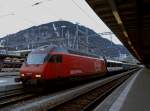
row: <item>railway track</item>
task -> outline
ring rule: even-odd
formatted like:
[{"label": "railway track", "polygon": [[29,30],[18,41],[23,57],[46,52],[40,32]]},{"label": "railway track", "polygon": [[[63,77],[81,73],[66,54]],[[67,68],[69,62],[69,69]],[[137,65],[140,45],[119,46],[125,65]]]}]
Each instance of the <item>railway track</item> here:
[{"label": "railway track", "polygon": [[74,99],[62,104],[55,107],[51,109],[48,110],[51,111],[51,110],[54,111],[90,111],[90,110],[92,111],[104,98],[108,95],[119,85],[130,76],[128,75],[125,76],[120,78],[116,80],[114,80],[106,84],[95,89],[80,96]]},{"label": "railway track", "polygon": [[23,101],[34,98],[36,95],[31,93],[32,94],[28,93],[30,94],[26,93],[21,93],[23,94],[18,94],[14,96],[12,96],[8,98],[4,98],[0,100],[0,108],[4,107],[4,106],[15,103],[16,105],[17,102],[20,103],[18,102]]},{"label": "railway track", "polygon": [[92,90],[86,93],[75,98],[64,103],[54,107],[54,108],[49,109],[48,111],[90,111],[94,110],[95,107],[101,103],[99,102],[101,102],[115,89],[127,79],[131,76],[132,72],[130,72],[130,73],[121,77],[117,79],[115,79],[107,83]]},{"label": "railway track", "polygon": [[10,104],[18,102],[22,100],[26,100],[35,96],[36,95],[32,93],[27,90],[26,90],[23,88],[17,88],[19,89],[15,89],[7,91],[8,92],[4,91],[0,92],[0,108]]},{"label": "railway track", "polygon": [[[6,106],[8,107],[1,107],[1,110],[7,110],[11,111],[16,110],[39,111],[43,110],[56,111],[81,111],[89,111],[93,109],[98,104],[108,95],[118,86],[137,70],[133,70],[128,72],[127,72],[110,77],[106,78],[102,80],[98,80],[91,83],[89,83],[62,91],[56,93],[50,94],[40,95],[30,94],[26,94],[19,96],[16,97],[16,95],[9,103],[10,104],[14,103],[12,104],[15,104],[10,106],[12,107]],[[2,106],[6,104],[5,103],[8,105],[8,103],[3,98],[4,101]],[[13,99],[17,98],[16,99],[14,102]]]}]

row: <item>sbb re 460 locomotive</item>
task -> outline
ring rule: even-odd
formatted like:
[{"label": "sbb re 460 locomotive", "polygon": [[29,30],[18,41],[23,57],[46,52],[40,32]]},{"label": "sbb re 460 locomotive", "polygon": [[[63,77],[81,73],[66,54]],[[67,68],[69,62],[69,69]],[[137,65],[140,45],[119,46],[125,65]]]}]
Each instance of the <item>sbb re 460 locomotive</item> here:
[{"label": "sbb re 460 locomotive", "polygon": [[22,76],[15,81],[22,81],[24,84],[28,82],[38,83],[40,82],[54,80],[59,78],[60,79],[65,79],[75,77],[85,77],[95,75],[103,75],[105,74],[107,70],[106,63],[104,60],[105,59],[101,59],[94,55],[88,54],[83,53],[67,49],[61,47],[53,46],[45,46],[34,50],[29,54],[26,60],[22,66],[20,70],[20,75]]}]

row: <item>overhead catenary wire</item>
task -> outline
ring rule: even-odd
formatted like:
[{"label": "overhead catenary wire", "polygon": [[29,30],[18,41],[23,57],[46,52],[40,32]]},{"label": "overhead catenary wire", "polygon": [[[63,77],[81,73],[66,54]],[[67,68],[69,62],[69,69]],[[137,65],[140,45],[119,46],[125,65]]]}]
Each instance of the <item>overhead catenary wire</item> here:
[{"label": "overhead catenary wire", "polygon": [[[99,24],[95,21],[97,20],[93,20],[95,19],[93,18],[80,6],[79,5],[76,1],[75,3],[75,0],[70,0],[84,13],[95,25]],[[101,37],[103,35],[111,35],[115,33],[109,32],[109,34],[101,34],[104,32],[100,33]],[[111,37],[111,43],[112,41],[112,35]]]},{"label": "overhead catenary wire", "polygon": [[[43,3],[51,1],[51,2],[55,0],[44,0],[42,1],[37,2],[33,4],[32,3],[32,7],[34,7],[42,4]],[[51,11],[51,14],[52,12],[54,16],[59,18],[59,20],[63,20],[61,16],[58,15],[51,10],[46,10],[47,12]],[[50,9],[50,7],[46,7],[44,8]]]},{"label": "overhead catenary wire", "polygon": [[71,0],[72,2],[73,3],[86,15],[93,23],[97,25],[97,21],[96,23],[95,21],[83,8],[82,9],[80,5],[79,7],[79,4],[73,0]]},{"label": "overhead catenary wire", "polygon": [[33,4],[32,6],[40,5],[40,4],[45,2],[48,1],[54,1],[52,0],[42,0],[44,1],[40,1]]},{"label": "overhead catenary wire", "polygon": [[[14,11],[11,12],[7,14],[1,15],[0,14],[0,19],[8,16],[13,16],[18,15],[18,12]],[[25,17],[21,16],[18,17],[21,18],[25,21],[31,23],[34,27],[34,25],[38,24],[38,23]],[[35,5],[40,5],[38,4],[43,3],[47,1],[47,2],[50,1],[54,1],[52,0],[42,0],[44,1],[37,2],[32,5],[32,6]],[[53,14],[54,16],[59,17],[60,20],[62,18],[60,17],[53,12],[52,11],[51,9],[51,11]],[[45,7],[48,8],[50,7]],[[21,9],[22,9],[22,8],[21,7]]]}]

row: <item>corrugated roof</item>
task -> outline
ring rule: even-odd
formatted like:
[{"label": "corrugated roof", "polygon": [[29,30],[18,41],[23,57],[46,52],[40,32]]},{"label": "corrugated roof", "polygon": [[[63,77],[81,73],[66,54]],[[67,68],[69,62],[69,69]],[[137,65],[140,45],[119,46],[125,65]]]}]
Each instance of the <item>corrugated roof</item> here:
[{"label": "corrugated roof", "polygon": [[148,0],[86,0],[95,12],[106,24],[116,35],[123,43],[128,49],[137,59],[143,63],[148,66],[150,65],[150,36],[149,38],[150,32],[150,1]]}]

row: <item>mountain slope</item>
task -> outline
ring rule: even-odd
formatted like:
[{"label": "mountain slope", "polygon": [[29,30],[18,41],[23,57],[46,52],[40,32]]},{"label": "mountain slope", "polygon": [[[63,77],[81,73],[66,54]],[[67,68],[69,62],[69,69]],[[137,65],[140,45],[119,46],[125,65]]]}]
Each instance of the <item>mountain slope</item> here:
[{"label": "mountain slope", "polygon": [[[88,50],[91,52],[95,53],[102,56],[117,57],[121,55],[119,54],[129,54],[129,52],[121,45],[117,45],[106,39],[97,34],[92,30],[84,26],[77,25],[67,21],[57,21],[53,22],[37,26],[36,26],[20,31],[17,33],[5,36],[5,37],[0,39],[2,45],[9,47],[16,48],[14,49],[21,50],[30,48],[34,48],[47,44],[51,44],[62,45],[68,47],[75,48],[79,48],[79,50]],[[88,43],[87,40],[87,35],[89,36],[88,39]],[[80,39],[79,41],[77,38],[78,36]],[[77,45],[78,42],[78,47]],[[87,48],[88,45],[88,49]]]}]

